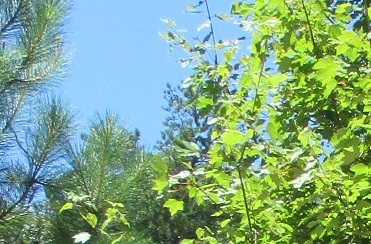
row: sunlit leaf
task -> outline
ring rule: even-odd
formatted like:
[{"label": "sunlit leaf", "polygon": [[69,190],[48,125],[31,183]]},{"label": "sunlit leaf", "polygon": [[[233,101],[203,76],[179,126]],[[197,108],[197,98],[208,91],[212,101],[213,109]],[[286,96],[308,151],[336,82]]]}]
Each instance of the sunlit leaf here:
[{"label": "sunlit leaf", "polygon": [[70,202],[66,203],[61,207],[59,212],[61,213],[62,212],[66,210],[72,209],[73,207],[73,203],[68,203]]},{"label": "sunlit leaf", "polygon": [[85,243],[90,240],[91,236],[91,234],[87,232],[81,232],[77,234],[72,237],[74,239],[74,243]]},{"label": "sunlit leaf", "polygon": [[236,130],[229,130],[225,132],[221,135],[221,136],[223,143],[227,145],[233,145],[240,144],[244,142],[244,136],[240,131]]},{"label": "sunlit leaf", "polygon": [[184,205],[183,201],[181,201],[174,199],[169,199],[164,203],[164,207],[168,208],[172,216],[176,214],[178,211],[182,211],[184,209]]}]

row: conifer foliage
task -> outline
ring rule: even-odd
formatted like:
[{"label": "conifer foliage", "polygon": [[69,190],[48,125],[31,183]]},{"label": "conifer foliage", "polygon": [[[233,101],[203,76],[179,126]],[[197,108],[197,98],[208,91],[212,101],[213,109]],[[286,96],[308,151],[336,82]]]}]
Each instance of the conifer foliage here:
[{"label": "conifer foliage", "polygon": [[44,188],[49,186],[54,176],[58,174],[56,168],[64,154],[64,150],[73,132],[72,120],[73,116],[60,99],[53,96],[45,96],[48,87],[57,81],[60,76],[66,61],[66,55],[63,49],[63,25],[68,7],[66,1],[60,0],[6,0],[0,2],[0,156],[0,229],[9,236],[3,239],[8,243],[13,243],[18,236],[22,236],[22,231],[18,229],[15,235],[9,232],[12,223],[24,224],[22,219],[32,207],[33,203],[39,199]]}]

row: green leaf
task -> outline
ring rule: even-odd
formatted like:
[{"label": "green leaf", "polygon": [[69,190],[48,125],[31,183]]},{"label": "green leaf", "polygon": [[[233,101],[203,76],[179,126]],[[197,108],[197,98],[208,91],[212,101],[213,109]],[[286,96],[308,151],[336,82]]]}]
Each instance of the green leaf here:
[{"label": "green leaf", "polygon": [[210,199],[214,202],[212,203],[218,204],[220,200],[219,196],[215,193],[209,193],[209,195]]},{"label": "green leaf", "polygon": [[367,105],[365,106],[364,107],[363,112],[371,112],[371,105]]},{"label": "green leaf", "polygon": [[59,212],[61,213],[62,212],[66,210],[69,210],[73,208],[73,204],[68,202],[69,203],[65,203],[61,208]]},{"label": "green leaf", "polygon": [[120,236],[111,242],[111,244],[120,243],[120,242],[124,237],[125,236],[121,235]]},{"label": "green leaf", "polygon": [[88,213],[84,216],[85,215],[82,215],[83,217],[89,224],[92,228],[95,228],[98,222],[98,219],[96,215],[92,213]]},{"label": "green leaf", "polygon": [[124,214],[121,213],[120,215],[120,219],[123,224],[130,227],[130,225]]},{"label": "green leaf", "polygon": [[218,184],[219,184],[226,189],[228,189],[229,186],[231,181],[231,176],[230,176],[227,174],[223,172],[219,173],[215,173],[213,176]]},{"label": "green leaf", "polygon": [[349,15],[352,11],[353,10],[352,5],[351,3],[342,3],[344,4],[339,4],[336,9],[336,14],[339,15],[343,14],[345,15]]},{"label": "green leaf", "polygon": [[330,57],[325,58],[327,59],[320,59],[314,64],[313,69],[317,70],[317,78],[325,89],[323,95],[327,98],[337,86],[337,81],[335,78],[336,74],[342,69],[341,65],[332,58]]},{"label": "green leaf", "polygon": [[221,135],[222,141],[224,144],[232,146],[232,145],[241,144],[244,142],[244,136],[240,131],[236,130],[228,130]]},{"label": "green leaf", "polygon": [[294,162],[298,157],[304,153],[304,150],[300,148],[299,148],[295,150],[294,150],[292,154],[291,155],[290,159],[290,163]]},{"label": "green leaf", "polygon": [[197,144],[193,142],[189,142],[184,140],[180,140],[178,138],[175,142],[180,148],[185,149],[190,151],[199,153],[200,149],[198,145]]},{"label": "green leaf", "polygon": [[205,97],[201,97],[196,101],[198,101],[196,107],[198,109],[202,109],[214,104],[213,100],[210,98]]},{"label": "green leaf", "polygon": [[164,161],[160,160],[153,160],[155,161],[151,161],[151,166],[152,166],[154,170],[163,175],[166,175],[167,173],[168,168],[166,163]]},{"label": "green leaf", "polygon": [[176,199],[169,199],[164,203],[164,207],[169,208],[170,214],[171,212],[171,216],[175,215],[178,211],[182,211],[184,209],[184,205],[183,201],[180,201]]},{"label": "green leaf", "polygon": [[109,218],[114,218],[119,211],[117,209],[110,207],[112,208],[108,208],[106,211],[105,215]]},{"label": "green leaf", "polygon": [[283,137],[280,133],[279,135],[278,128],[279,128],[277,123],[272,121],[269,121],[267,125],[267,131],[273,141],[277,141],[275,140],[277,139],[281,141],[283,140]]},{"label": "green leaf", "polygon": [[356,164],[352,166],[351,166],[350,170],[354,172],[356,176],[365,174],[369,174],[370,170],[368,166],[362,163],[357,163],[359,164]]},{"label": "green leaf", "polygon": [[204,233],[205,234],[203,229],[202,228],[198,228],[196,231],[196,235],[198,239],[200,239],[204,237]]},{"label": "green leaf", "polygon": [[308,146],[308,142],[310,139],[308,135],[304,132],[300,132],[298,136],[298,138],[301,143],[304,147],[307,147]]},{"label": "green leaf", "polygon": [[105,231],[106,227],[111,223],[113,219],[111,218],[106,219],[104,222],[103,222],[101,227],[101,231]]},{"label": "green leaf", "polygon": [[225,219],[227,220],[223,220],[220,225],[222,227],[220,228],[224,228],[227,224],[231,222],[231,219]]},{"label": "green leaf", "polygon": [[329,33],[332,38],[337,38],[340,34],[341,36],[341,31],[340,27],[335,25],[331,25],[330,27],[329,25]]},{"label": "green leaf", "polygon": [[194,244],[195,243],[193,239],[182,239],[180,243],[183,244]]},{"label": "green leaf", "polygon": [[159,177],[154,180],[154,187],[153,185],[152,189],[158,191],[158,193],[162,192],[164,188],[165,190],[166,186],[167,188],[168,182],[166,177]]},{"label": "green leaf", "polygon": [[306,173],[308,172],[304,173],[298,177],[296,179],[292,180],[293,187],[299,189],[297,188],[301,188],[305,183],[308,179],[312,178],[311,174],[310,172]]},{"label": "green leaf", "polygon": [[115,206],[120,208],[124,208],[124,204],[119,202],[114,204],[116,205]]}]

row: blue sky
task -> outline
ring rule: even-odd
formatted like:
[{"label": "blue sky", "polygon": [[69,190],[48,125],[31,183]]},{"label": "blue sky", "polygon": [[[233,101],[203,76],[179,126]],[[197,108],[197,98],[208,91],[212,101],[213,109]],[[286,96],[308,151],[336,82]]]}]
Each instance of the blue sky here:
[{"label": "blue sky", "polygon": [[[159,32],[166,31],[166,25],[160,20],[166,18],[175,20],[179,28],[189,30],[190,34],[197,34],[196,27],[206,20],[201,16],[185,13],[186,5],[192,1],[169,0],[96,0],[92,1],[84,0],[75,1],[70,15],[67,28],[68,40],[68,48],[73,54],[67,77],[61,84],[59,88],[62,95],[79,112],[78,123],[84,127],[96,112],[103,114],[106,109],[118,113],[129,129],[139,128],[142,142],[147,147],[153,146],[160,137],[160,133],[163,128],[162,122],[166,115],[162,108],[165,103],[163,93],[166,83],[177,85],[189,74],[189,70],[184,69],[175,61],[182,56],[168,55],[169,45],[159,36]],[[224,11],[229,12],[232,0],[209,0],[211,11],[215,13]]]}]

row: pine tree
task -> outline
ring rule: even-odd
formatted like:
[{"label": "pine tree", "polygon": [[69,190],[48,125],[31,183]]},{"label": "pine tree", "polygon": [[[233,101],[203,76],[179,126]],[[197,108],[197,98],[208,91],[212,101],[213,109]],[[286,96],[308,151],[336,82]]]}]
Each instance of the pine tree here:
[{"label": "pine tree", "polygon": [[[68,10],[68,3],[63,0],[6,0],[0,2],[0,153],[1,157],[0,166],[0,230],[1,234],[9,231],[13,223],[23,224],[23,218],[32,207],[35,200],[41,200],[44,187],[51,186],[51,182],[57,173],[68,141],[73,131],[72,121],[73,115],[58,98],[52,97],[44,99],[44,95],[61,76],[67,57],[63,47],[63,30],[64,20]],[[7,233],[9,237],[0,236],[4,241],[11,242],[17,235]]]}]

